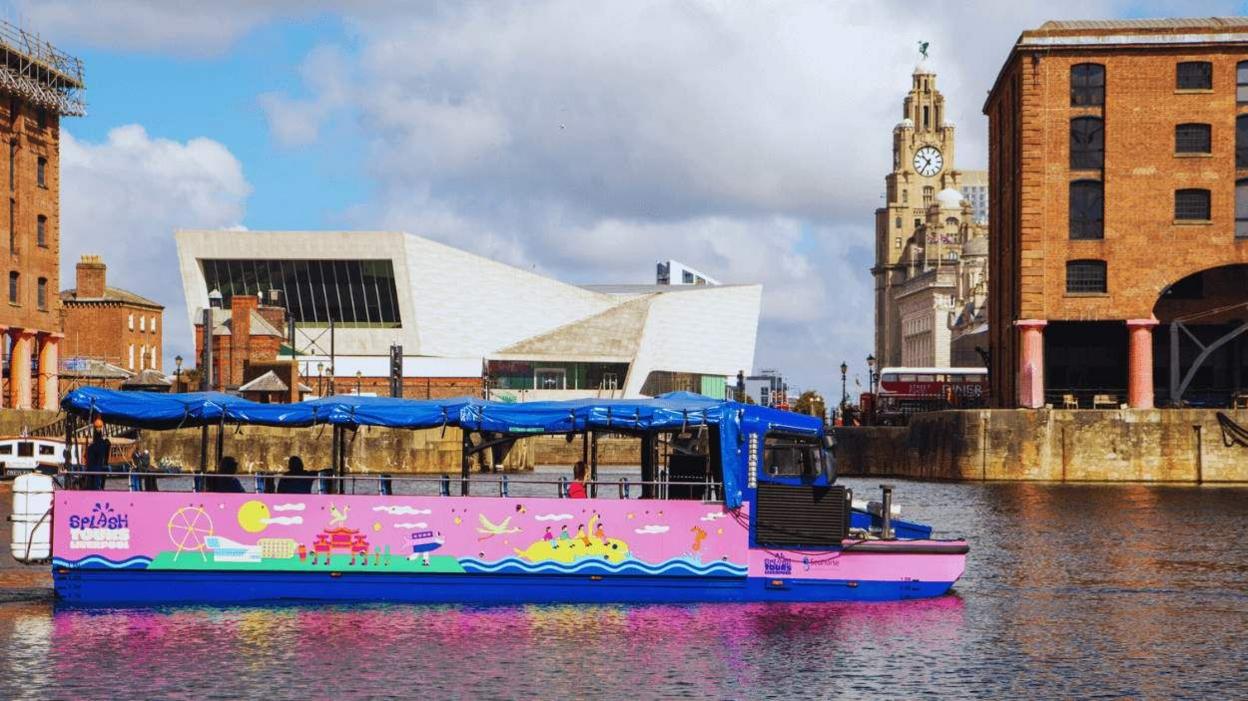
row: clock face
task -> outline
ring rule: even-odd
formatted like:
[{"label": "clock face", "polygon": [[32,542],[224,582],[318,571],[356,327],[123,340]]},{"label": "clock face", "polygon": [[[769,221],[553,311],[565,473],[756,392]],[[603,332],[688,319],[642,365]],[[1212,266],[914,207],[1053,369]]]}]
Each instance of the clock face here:
[{"label": "clock face", "polygon": [[943,158],[941,152],[936,148],[932,146],[925,146],[917,151],[914,156],[913,163],[915,170],[921,175],[928,177],[933,176],[940,172],[943,167]]}]

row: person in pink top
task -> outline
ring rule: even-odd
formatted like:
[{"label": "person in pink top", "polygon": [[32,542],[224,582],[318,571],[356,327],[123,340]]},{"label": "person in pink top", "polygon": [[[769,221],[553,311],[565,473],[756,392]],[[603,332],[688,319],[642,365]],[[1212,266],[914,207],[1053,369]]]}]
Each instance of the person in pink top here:
[{"label": "person in pink top", "polygon": [[585,463],[579,460],[575,465],[573,479],[569,484],[567,490],[568,498],[579,499],[586,499],[588,494],[586,487],[588,478]]}]

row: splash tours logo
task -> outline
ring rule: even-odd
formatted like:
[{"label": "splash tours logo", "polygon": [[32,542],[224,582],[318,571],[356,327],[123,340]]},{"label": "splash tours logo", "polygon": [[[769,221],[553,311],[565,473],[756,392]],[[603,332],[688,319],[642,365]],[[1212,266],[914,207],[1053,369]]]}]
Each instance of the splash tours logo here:
[{"label": "splash tours logo", "polygon": [[128,549],[130,545],[129,539],[128,516],[115,511],[108,502],[97,502],[89,513],[84,515],[73,514],[69,517],[70,541],[70,549]]}]

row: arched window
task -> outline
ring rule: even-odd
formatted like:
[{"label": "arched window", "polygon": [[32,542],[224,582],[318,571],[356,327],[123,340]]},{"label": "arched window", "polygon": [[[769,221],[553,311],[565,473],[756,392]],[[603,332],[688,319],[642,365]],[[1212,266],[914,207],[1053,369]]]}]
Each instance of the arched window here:
[{"label": "arched window", "polygon": [[1175,219],[1182,221],[1207,221],[1211,219],[1210,212],[1210,191],[1206,189],[1183,189],[1175,191]]},{"label": "arched window", "polygon": [[1069,235],[1072,240],[1103,239],[1103,183],[1099,181],[1082,180],[1071,182],[1070,187],[1069,224]]},{"label": "arched window", "polygon": [[1239,115],[1236,120],[1236,132],[1235,137],[1236,143],[1235,152],[1236,168],[1248,168],[1248,115]]},{"label": "arched window", "polygon": [[1248,61],[1244,61],[1237,64],[1237,89],[1236,94],[1238,103],[1248,103]]},{"label": "arched window", "polygon": [[1107,278],[1105,261],[1099,260],[1073,260],[1066,263],[1066,293],[1082,294],[1107,292]]},{"label": "arched window", "polygon": [[1210,124],[1192,123],[1177,125],[1175,131],[1175,153],[1206,154],[1211,153],[1211,128]]},{"label": "arched window", "polygon": [[1235,227],[1235,232],[1236,238],[1248,238],[1248,179],[1243,179],[1236,182],[1235,211],[1236,220]]},{"label": "arched window", "polygon": [[958,223],[958,218],[950,217],[945,220],[945,225],[953,229],[957,229],[959,224]]},{"label": "arched window", "polygon": [[1100,106],[1104,104],[1105,86],[1105,70],[1103,65],[1088,63],[1072,65],[1071,72],[1071,106]]},{"label": "arched window", "polygon": [[1103,168],[1104,158],[1104,137],[1103,122],[1101,118],[1089,116],[1071,119],[1070,136],[1070,168],[1077,170],[1093,169],[1098,170]]}]

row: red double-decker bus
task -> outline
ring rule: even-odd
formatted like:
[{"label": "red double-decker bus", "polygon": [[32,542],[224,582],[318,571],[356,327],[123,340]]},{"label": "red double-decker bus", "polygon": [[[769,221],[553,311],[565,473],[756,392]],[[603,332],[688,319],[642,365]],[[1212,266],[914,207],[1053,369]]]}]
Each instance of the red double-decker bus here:
[{"label": "red double-decker bus", "polygon": [[892,367],[883,369],[880,374],[877,404],[877,415],[883,423],[904,422],[911,414],[949,408],[969,408],[985,406],[989,392],[987,368]]}]

